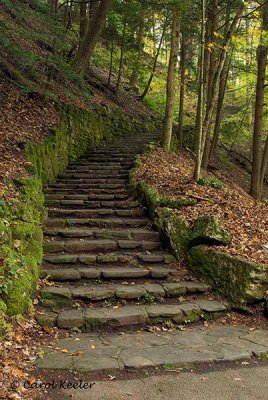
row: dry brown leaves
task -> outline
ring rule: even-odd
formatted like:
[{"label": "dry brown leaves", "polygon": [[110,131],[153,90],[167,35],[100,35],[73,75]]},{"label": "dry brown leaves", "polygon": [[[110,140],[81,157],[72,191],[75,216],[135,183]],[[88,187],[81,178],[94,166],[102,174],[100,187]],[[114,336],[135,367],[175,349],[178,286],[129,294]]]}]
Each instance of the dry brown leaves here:
[{"label": "dry brown leaves", "polygon": [[268,254],[263,251],[262,245],[268,242],[268,207],[256,201],[240,188],[235,185],[222,176],[220,177],[224,182],[224,189],[220,190],[199,185],[193,181],[194,160],[189,152],[182,152],[175,154],[168,154],[159,149],[153,153],[142,157],[142,165],[137,176],[138,180],[144,180],[159,190],[160,194],[176,197],[193,195],[208,199],[201,201],[195,206],[181,208],[176,210],[176,213],[185,215],[191,224],[198,217],[204,215],[215,214],[220,216],[224,220],[226,229],[233,234],[232,244],[216,248],[234,255],[239,255],[256,262],[263,263],[268,263]]},{"label": "dry brown leaves", "polygon": [[40,343],[45,344],[51,337],[45,330],[38,326],[35,320],[30,318],[17,321],[14,317],[7,322],[11,323],[13,330],[7,334],[4,340],[0,342],[0,399],[16,400],[23,399],[32,399],[37,390],[32,390],[24,388],[23,384],[27,381],[33,383],[37,380],[33,375],[33,369],[32,364],[38,356],[37,354],[40,350]]}]

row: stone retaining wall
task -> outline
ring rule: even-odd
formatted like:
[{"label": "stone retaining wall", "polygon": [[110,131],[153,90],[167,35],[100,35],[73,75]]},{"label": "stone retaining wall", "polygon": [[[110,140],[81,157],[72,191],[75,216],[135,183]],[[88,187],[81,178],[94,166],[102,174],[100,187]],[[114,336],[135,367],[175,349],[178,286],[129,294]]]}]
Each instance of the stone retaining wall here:
[{"label": "stone retaining wall", "polygon": [[216,245],[226,245],[231,239],[229,233],[224,229],[223,224],[216,216],[202,217],[196,221],[193,227],[190,227],[188,222],[184,216],[176,214],[173,209],[188,206],[194,205],[197,201],[191,198],[171,199],[165,197],[161,197],[157,190],[149,185],[145,181],[136,181],[136,174],[140,165],[140,159],[137,159],[136,164],[130,175],[130,188],[146,207],[149,215],[155,226],[161,234],[162,238],[169,248],[172,253],[178,260],[183,259],[187,261],[190,269],[196,276],[208,282],[214,289],[218,293],[236,306],[243,306],[243,304],[252,303],[267,299],[268,283],[268,265],[261,265],[251,262],[244,258],[232,256],[226,252],[214,250]]}]

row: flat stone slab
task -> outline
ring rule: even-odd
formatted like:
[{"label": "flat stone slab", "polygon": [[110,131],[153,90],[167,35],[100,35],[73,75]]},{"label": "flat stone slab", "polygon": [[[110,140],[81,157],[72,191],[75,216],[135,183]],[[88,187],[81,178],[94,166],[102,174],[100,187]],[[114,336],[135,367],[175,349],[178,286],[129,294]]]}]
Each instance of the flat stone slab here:
[{"label": "flat stone slab", "polygon": [[[43,356],[36,361],[36,366],[41,369],[51,370],[56,369],[84,372],[108,370],[117,370],[127,368],[135,368],[165,366],[175,369],[179,366],[183,368],[183,364],[222,361],[234,361],[248,359],[256,354],[254,344],[250,339],[261,340],[267,343],[268,339],[268,330],[249,330],[253,328],[224,326],[212,327],[188,327],[184,331],[156,332],[137,332],[125,334],[75,334],[70,338],[57,339],[42,349]],[[268,353],[268,345],[255,344],[258,348],[258,356],[262,356]],[[91,315],[98,316],[98,310],[92,310]],[[112,310],[105,316],[101,314],[105,319]],[[218,335],[221,330],[222,334]]]},{"label": "flat stone slab", "polygon": [[101,268],[101,272],[103,277],[107,279],[119,279],[126,278],[124,279],[133,278],[140,278],[148,276],[150,273],[149,269],[143,268],[138,268],[132,267],[134,268],[114,267],[111,267],[107,268]]},{"label": "flat stone slab", "polygon": [[210,312],[217,312],[226,311],[227,309],[227,308],[223,303],[213,300],[205,300],[201,299],[203,300],[196,300],[196,304],[203,310],[201,311]]}]

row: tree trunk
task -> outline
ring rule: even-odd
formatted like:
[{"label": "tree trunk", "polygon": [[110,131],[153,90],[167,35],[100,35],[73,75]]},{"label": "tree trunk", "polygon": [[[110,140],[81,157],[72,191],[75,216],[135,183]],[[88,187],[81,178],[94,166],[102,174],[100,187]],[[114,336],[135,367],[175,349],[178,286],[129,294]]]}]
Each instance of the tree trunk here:
[{"label": "tree trunk", "polygon": [[228,61],[226,60],[222,71],[220,77],[218,96],[217,108],[216,113],[216,118],[215,122],[213,138],[211,143],[209,155],[209,160],[211,160],[216,153],[219,138],[221,122],[222,118],[223,106],[224,100],[227,84],[228,77],[231,63],[231,56]]},{"label": "tree trunk", "polygon": [[194,175],[194,179],[197,181],[199,180],[201,171],[202,151],[203,123],[202,125],[203,119],[204,108],[205,90],[204,80],[205,58],[205,43],[206,31],[205,33],[206,27],[206,0],[202,0],[202,8],[201,12],[202,16],[201,23],[201,42],[199,68],[199,88],[197,109],[197,113],[195,129],[195,145],[196,159]]},{"label": "tree trunk", "polygon": [[183,146],[183,130],[184,108],[184,101],[186,85],[186,72],[188,60],[188,50],[190,39],[189,37],[186,33],[184,28],[182,33],[181,52],[180,75],[180,86],[179,107],[178,130],[177,134],[178,136],[179,147],[182,148]]},{"label": "tree trunk", "polygon": [[178,10],[175,9],[173,12],[172,28],[171,37],[171,44],[169,60],[166,93],[166,105],[165,114],[164,127],[162,141],[162,145],[165,150],[169,152],[171,141],[172,136],[173,118],[174,110],[175,88],[175,78],[176,68],[178,56],[179,43],[180,23],[180,18]]},{"label": "tree trunk", "polygon": [[88,29],[84,39],[81,44],[79,48],[78,52],[73,62],[74,67],[79,73],[84,74],[88,66],[89,61],[92,55],[96,45],[98,41],[104,26],[106,19],[106,15],[112,3],[112,0],[102,0],[98,8],[95,13],[91,28]]},{"label": "tree trunk", "polygon": [[88,24],[88,18],[87,14],[88,4],[85,0],[81,0],[83,1],[80,4],[80,43],[82,42],[85,36],[87,30]]},{"label": "tree trunk", "polygon": [[142,101],[145,97],[149,89],[154,76],[157,64],[158,59],[162,45],[164,36],[165,34],[167,22],[167,18],[166,18],[163,26],[163,30],[162,33],[158,47],[154,60],[152,71],[146,86],[143,92],[140,96],[140,98]]},{"label": "tree trunk", "polygon": [[[265,92],[265,83],[266,67],[268,51],[268,48],[266,44],[266,36],[264,40],[263,33],[257,51],[257,81],[256,86],[255,109],[254,128],[253,132],[252,151],[252,168],[250,195],[260,200],[262,193],[261,170],[261,142],[263,123],[264,98]],[[268,27],[268,2],[265,2],[263,6],[263,24],[262,28],[267,35]],[[265,159],[264,162],[265,165]]]},{"label": "tree trunk", "polygon": [[57,12],[58,0],[48,0],[49,11],[49,15],[53,18],[55,18],[57,14]]},{"label": "tree trunk", "polygon": [[[217,70],[215,72],[212,83],[211,88],[212,93],[210,94],[207,105],[205,118],[203,124],[203,134],[202,141],[203,139],[202,148],[202,165],[205,170],[207,169],[208,160],[209,156],[209,150],[210,140],[209,129],[211,122],[215,105],[216,99],[216,90],[219,78],[222,70],[224,66],[227,54],[227,47],[234,32],[237,27],[237,24],[239,20],[243,10],[245,6],[243,4],[238,11],[230,25],[229,29],[225,36],[220,57],[218,64]],[[206,146],[206,151],[204,150]]]},{"label": "tree trunk", "polygon": [[260,190],[262,196],[263,191],[263,187],[266,170],[266,169],[268,162],[268,136],[267,136],[264,150],[262,160],[260,174]]},{"label": "tree trunk", "polygon": [[141,5],[139,19],[139,24],[137,40],[137,56],[135,60],[134,66],[130,80],[130,84],[135,87],[138,76],[138,71],[142,54],[143,50],[143,44],[144,26],[145,8],[142,3]]},{"label": "tree trunk", "polygon": [[111,85],[111,81],[113,66],[113,62],[114,46],[114,42],[112,38],[111,42],[110,55],[110,60],[109,73],[107,85],[109,86]]},{"label": "tree trunk", "polygon": [[116,85],[116,92],[118,91],[120,86],[122,74],[123,63],[125,48],[125,42],[126,24],[126,13],[124,16],[123,28],[122,37],[122,41],[120,49],[120,59],[119,64],[118,75]]}]

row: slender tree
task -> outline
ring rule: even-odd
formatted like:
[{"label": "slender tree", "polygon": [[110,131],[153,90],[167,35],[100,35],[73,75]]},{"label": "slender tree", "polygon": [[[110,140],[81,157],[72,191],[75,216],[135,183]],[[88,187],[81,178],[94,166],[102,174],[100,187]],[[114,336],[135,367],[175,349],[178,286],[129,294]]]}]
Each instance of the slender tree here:
[{"label": "slender tree", "polygon": [[264,0],[262,7],[262,13],[263,17],[262,26],[262,33],[259,45],[257,49],[257,81],[256,86],[255,109],[254,127],[252,145],[252,169],[250,193],[254,198],[260,199],[262,195],[263,180],[267,158],[268,151],[266,146],[262,157],[261,150],[262,140],[263,118],[264,105],[265,85],[266,70],[268,50],[267,42],[268,26],[268,2]]},{"label": "slender tree", "polygon": [[172,20],[171,41],[170,53],[169,60],[167,81],[166,92],[166,104],[164,124],[163,134],[162,141],[162,145],[165,150],[169,151],[171,142],[172,135],[173,121],[174,108],[175,92],[175,80],[176,68],[178,57],[179,45],[180,23],[180,14],[177,8],[174,8]]}]

